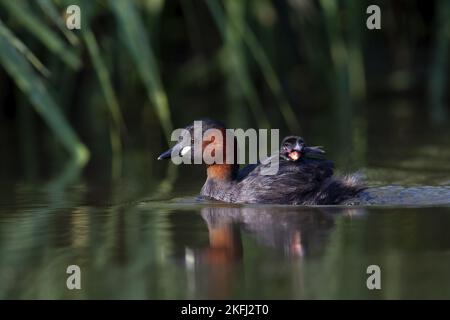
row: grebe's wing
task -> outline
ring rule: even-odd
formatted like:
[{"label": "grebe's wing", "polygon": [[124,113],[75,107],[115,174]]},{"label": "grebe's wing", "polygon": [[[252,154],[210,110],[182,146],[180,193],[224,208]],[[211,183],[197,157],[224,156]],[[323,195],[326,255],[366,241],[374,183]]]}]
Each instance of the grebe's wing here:
[{"label": "grebe's wing", "polygon": [[237,175],[236,179],[239,181],[248,176],[260,163],[259,162],[256,164],[251,164],[247,165],[239,170],[237,174]]}]

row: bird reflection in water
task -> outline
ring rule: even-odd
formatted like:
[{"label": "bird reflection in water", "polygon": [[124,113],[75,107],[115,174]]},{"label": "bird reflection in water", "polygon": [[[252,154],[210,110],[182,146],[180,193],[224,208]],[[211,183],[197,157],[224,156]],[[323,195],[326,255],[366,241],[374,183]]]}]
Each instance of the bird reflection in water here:
[{"label": "bird reflection in water", "polygon": [[[206,291],[204,295],[218,299],[228,298],[235,288],[230,287],[234,284],[245,281],[244,266],[244,258],[246,254],[243,248],[242,236],[247,235],[256,241],[258,245],[274,249],[275,254],[281,254],[281,258],[296,263],[300,273],[300,282],[302,282],[301,269],[301,264],[304,259],[321,256],[326,248],[329,236],[335,225],[335,220],[341,215],[363,215],[363,209],[355,208],[325,208],[271,207],[258,206],[252,207],[230,207],[212,206],[201,208],[201,215],[207,225],[209,236],[209,246],[193,250],[187,248],[187,258],[190,262],[191,268],[191,285],[195,285],[197,293]],[[239,276],[242,281],[236,281]]]}]

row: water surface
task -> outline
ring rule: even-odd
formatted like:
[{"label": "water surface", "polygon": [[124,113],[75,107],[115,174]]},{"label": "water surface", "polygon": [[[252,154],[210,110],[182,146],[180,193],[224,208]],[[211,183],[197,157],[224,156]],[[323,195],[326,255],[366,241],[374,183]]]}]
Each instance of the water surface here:
[{"label": "water surface", "polygon": [[[203,183],[204,173],[201,166],[176,167],[170,163],[153,161],[164,146],[154,146],[152,150],[129,152],[124,159],[122,176],[113,180],[103,177],[104,163],[95,157],[83,172],[69,163],[47,177],[29,179],[20,174],[4,171],[0,184],[0,298],[79,299],[101,298],[138,299],[210,298],[345,299],[450,298],[450,130],[445,127],[435,127],[420,121],[420,117],[396,116],[391,108],[371,115],[364,126],[366,138],[362,141],[340,136],[340,144],[335,144],[332,132],[320,134],[306,127],[305,135],[325,146],[341,173],[361,169],[377,200],[353,207],[307,207],[239,205],[199,202],[194,198]],[[66,288],[66,267],[74,264],[80,266],[82,274],[82,289],[71,291]],[[367,266],[374,264],[381,268],[381,290],[367,290]]]}]

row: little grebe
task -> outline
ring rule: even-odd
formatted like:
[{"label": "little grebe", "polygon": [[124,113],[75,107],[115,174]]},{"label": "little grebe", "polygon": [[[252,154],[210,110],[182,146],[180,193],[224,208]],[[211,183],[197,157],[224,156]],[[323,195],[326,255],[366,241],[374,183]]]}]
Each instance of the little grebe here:
[{"label": "little grebe", "polygon": [[[251,203],[305,205],[323,205],[340,204],[355,197],[364,188],[355,176],[349,176],[341,178],[333,177],[333,162],[327,160],[321,147],[308,147],[300,137],[291,136],[284,139],[280,151],[261,163],[248,165],[241,169],[237,163],[215,163],[207,164],[207,179],[200,192],[201,196],[232,203]],[[211,129],[216,129],[224,133],[226,127],[219,122],[211,120],[202,120],[203,140],[201,144],[202,151],[207,147],[213,146],[213,150],[226,154],[226,137],[221,141],[204,133]],[[169,159],[175,147],[179,152],[179,156],[191,151],[191,157],[194,161],[193,147],[195,142],[193,138],[190,145],[179,145],[183,142],[178,143],[173,147],[159,156],[158,159]],[[267,168],[276,157],[279,161],[278,172],[274,175],[265,175],[261,172]],[[194,138],[194,125],[192,124],[185,128]]]}]

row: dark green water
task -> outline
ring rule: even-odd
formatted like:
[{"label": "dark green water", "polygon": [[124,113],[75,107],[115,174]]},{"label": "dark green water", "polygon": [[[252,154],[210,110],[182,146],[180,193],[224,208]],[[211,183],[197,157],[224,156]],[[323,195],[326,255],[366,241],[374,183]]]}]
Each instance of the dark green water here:
[{"label": "dark green water", "polygon": [[[305,128],[306,135],[313,143],[325,146],[341,171],[361,169],[379,199],[385,199],[380,206],[366,206],[347,208],[318,208],[254,206],[235,206],[213,203],[199,203],[194,200],[204,179],[203,167],[194,166],[176,167],[170,163],[153,161],[164,146],[156,145],[150,150],[139,150],[127,153],[123,160],[123,172],[117,180],[103,179],[102,161],[94,159],[81,175],[69,164],[47,178],[30,180],[6,173],[0,182],[0,298],[140,298],[290,298],[297,299],[320,298],[367,298],[371,299],[424,298],[450,298],[450,133],[448,127],[436,127],[422,122],[420,117],[409,117],[409,108],[401,106],[367,116],[367,122],[355,123],[356,133],[335,137],[331,132]],[[66,289],[66,267],[74,264],[81,267],[81,291]],[[367,290],[367,266],[376,264],[381,268],[381,290]]]}]

